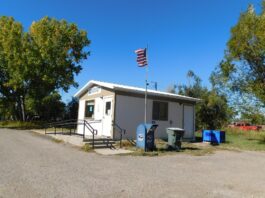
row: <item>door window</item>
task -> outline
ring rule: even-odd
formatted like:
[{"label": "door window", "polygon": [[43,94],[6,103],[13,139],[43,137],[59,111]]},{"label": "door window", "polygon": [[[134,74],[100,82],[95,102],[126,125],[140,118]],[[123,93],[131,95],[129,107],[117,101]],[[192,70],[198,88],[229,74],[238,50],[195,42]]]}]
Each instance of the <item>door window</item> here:
[{"label": "door window", "polygon": [[111,113],[111,102],[109,101],[110,102],[106,102],[105,105],[105,115],[110,115]]}]

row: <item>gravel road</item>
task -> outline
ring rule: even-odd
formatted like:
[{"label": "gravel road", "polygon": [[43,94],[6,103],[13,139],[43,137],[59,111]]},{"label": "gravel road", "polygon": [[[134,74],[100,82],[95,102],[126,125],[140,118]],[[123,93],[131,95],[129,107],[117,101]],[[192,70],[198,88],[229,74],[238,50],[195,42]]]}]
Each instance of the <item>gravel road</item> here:
[{"label": "gravel road", "polygon": [[215,154],[206,156],[194,156],[183,154],[159,157],[108,156],[103,156],[93,153],[86,153],[69,145],[52,141],[46,137],[29,132],[23,131],[0,129],[0,198],[18,197],[33,198],[42,197],[53,198],[51,197],[61,198],[74,197],[72,198],[91,197],[171,197],[241,197],[265,197],[265,152],[242,152],[220,151]]}]

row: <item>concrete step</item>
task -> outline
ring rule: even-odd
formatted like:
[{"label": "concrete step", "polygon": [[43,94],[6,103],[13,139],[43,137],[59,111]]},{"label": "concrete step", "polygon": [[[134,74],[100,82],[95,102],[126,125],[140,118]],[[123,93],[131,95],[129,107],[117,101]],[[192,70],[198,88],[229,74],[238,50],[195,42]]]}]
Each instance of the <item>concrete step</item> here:
[{"label": "concrete step", "polygon": [[[106,144],[104,145],[111,144],[113,145],[117,143],[114,141],[104,142],[100,141],[96,141],[95,140],[94,145]],[[91,145],[94,143],[92,142],[86,142]]]},{"label": "concrete step", "polygon": [[[108,146],[105,144],[95,144],[94,147],[94,149],[104,149],[109,148],[107,149],[111,148],[115,148],[115,146],[114,145],[110,145]],[[92,148],[92,143],[91,146]]]},{"label": "concrete step", "polygon": [[[111,148],[115,147],[116,143],[113,139],[107,138],[96,138],[98,139],[94,139],[94,146],[95,150],[97,148]],[[93,146],[93,139],[86,139],[83,141],[89,144],[89,145]]]},{"label": "concrete step", "polygon": [[[94,140],[94,142],[107,142],[107,141],[112,142],[110,141],[114,142],[114,140],[109,138],[110,139],[106,138],[96,138],[98,139],[94,139]],[[87,142],[93,142],[93,140],[93,139],[89,138],[86,138],[82,141]]]}]

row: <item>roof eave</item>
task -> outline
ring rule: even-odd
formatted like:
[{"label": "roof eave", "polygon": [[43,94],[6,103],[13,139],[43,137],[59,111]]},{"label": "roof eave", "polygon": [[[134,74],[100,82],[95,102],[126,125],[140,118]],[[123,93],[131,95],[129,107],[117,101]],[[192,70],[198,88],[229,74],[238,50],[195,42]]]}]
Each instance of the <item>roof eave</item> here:
[{"label": "roof eave", "polygon": [[[192,102],[198,103],[202,100],[200,99],[190,97],[174,96],[161,94],[157,93],[148,92],[148,95],[158,96],[168,98],[177,99],[184,100]],[[143,91],[135,90],[130,90],[123,88],[118,87],[114,87],[114,90],[121,91],[129,92],[134,93],[144,94],[144,92]]]},{"label": "roof eave", "polygon": [[[80,98],[83,93],[90,87],[94,85],[98,85],[98,86],[107,88],[112,89],[115,91],[121,91],[135,93],[144,94],[144,90],[136,90],[120,87],[104,85],[105,84],[92,80],[91,80],[82,87],[73,97]],[[184,96],[178,95],[167,95],[159,93],[148,92],[149,95],[158,96],[168,98],[184,100],[192,102],[198,103],[202,101],[201,99]]]}]

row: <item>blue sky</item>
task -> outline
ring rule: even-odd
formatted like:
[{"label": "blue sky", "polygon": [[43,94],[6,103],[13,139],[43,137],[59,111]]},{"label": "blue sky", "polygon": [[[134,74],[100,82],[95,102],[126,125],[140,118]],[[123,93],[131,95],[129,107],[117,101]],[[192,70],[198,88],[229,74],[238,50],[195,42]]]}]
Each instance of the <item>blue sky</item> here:
[{"label": "blue sky", "polygon": [[[148,44],[149,49],[148,53],[149,63],[149,80],[158,82],[158,89],[165,90],[171,84],[187,83],[186,74],[188,70],[192,70],[201,77],[205,86],[210,86],[209,77],[215,66],[219,63],[223,56],[227,41],[230,35],[230,28],[236,23],[241,12],[245,11],[249,3],[253,3],[258,10],[262,0],[140,0],[37,0],[0,0],[0,15],[12,16],[23,24],[26,32],[32,22],[46,16],[54,17],[58,19],[65,19],[70,22],[76,23],[78,27],[87,31],[89,38],[92,42],[89,48],[91,55],[87,60],[83,61],[83,70],[76,78],[80,88],[91,79],[125,84],[143,87],[145,80],[145,69],[136,66],[134,50],[138,48],[144,47]],[[64,101],[68,101],[77,89],[71,88],[68,93],[61,92]]]}]

